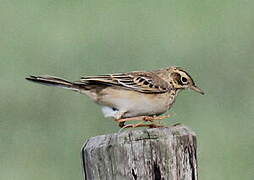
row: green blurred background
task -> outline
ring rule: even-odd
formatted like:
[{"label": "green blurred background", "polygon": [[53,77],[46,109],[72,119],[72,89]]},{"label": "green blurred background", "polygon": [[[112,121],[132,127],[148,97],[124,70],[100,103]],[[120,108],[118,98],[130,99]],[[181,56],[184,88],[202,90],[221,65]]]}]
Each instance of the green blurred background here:
[{"label": "green blurred background", "polygon": [[199,172],[201,180],[252,180],[254,175],[254,122],[254,100],[253,96],[254,86],[254,34],[254,1],[248,0],[171,0],[167,1],[141,0],[137,1],[117,0],[0,0],[0,99],[0,179],[7,180],[81,179],[80,149],[84,141],[92,136],[116,132],[120,129],[113,120],[104,118],[99,107],[91,102],[87,97],[65,90],[33,84],[23,79],[30,74],[48,74],[62,77],[72,80],[77,80],[82,75],[91,75],[138,70],[151,70],[174,65],[183,67],[189,71],[199,86],[206,91],[205,97],[190,91],[183,91],[179,96],[174,107],[171,111],[177,114],[167,124],[179,122],[191,127],[198,135],[198,144]]}]

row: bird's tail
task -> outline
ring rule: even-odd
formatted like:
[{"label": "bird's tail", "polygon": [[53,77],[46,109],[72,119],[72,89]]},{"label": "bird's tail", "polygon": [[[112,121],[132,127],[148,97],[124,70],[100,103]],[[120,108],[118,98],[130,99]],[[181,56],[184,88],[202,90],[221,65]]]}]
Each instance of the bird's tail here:
[{"label": "bird's tail", "polygon": [[30,76],[26,78],[27,80],[37,83],[50,86],[54,86],[63,88],[68,89],[74,90],[75,91],[79,91],[79,87],[73,83],[69,81],[56,77],[47,75],[42,75],[44,76]]}]

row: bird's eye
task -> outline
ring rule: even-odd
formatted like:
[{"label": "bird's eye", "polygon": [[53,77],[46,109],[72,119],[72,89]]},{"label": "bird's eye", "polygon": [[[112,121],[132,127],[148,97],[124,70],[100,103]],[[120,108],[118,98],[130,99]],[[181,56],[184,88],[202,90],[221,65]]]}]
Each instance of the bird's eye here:
[{"label": "bird's eye", "polygon": [[186,79],[188,78],[182,77],[181,76],[181,80],[183,84],[186,84],[188,80]]}]

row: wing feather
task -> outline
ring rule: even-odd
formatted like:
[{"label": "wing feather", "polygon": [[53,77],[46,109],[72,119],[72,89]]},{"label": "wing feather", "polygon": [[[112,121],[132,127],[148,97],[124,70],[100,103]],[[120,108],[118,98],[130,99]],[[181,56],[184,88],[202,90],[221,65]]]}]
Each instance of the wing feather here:
[{"label": "wing feather", "polygon": [[99,85],[102,84],[119,86],[125,88],[134,90],[139,92],[148,93],[163,93],[171,90],[169,83],[168,83],[164,80],[152,72],[132,72],[128,73],[122,73],[103,75],[95,76],[91,76],[81,77],[80,81],[76,82],[78,83],[91,84],[95,84]]}]

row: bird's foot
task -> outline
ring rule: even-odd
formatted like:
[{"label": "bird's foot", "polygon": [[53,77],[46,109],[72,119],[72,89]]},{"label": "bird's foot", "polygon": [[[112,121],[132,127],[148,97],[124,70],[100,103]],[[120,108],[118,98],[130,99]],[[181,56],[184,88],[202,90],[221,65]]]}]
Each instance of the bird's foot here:
[{"label": "bird's foot", "polygon": [[119,127],[123,128],[125,126],[125,122],[119,122],[118,126],[119,124]]},{"label": "bird's foot", "polygon": [[171,126],[174,127],[182,125],[181,123],[176,123]]}]

